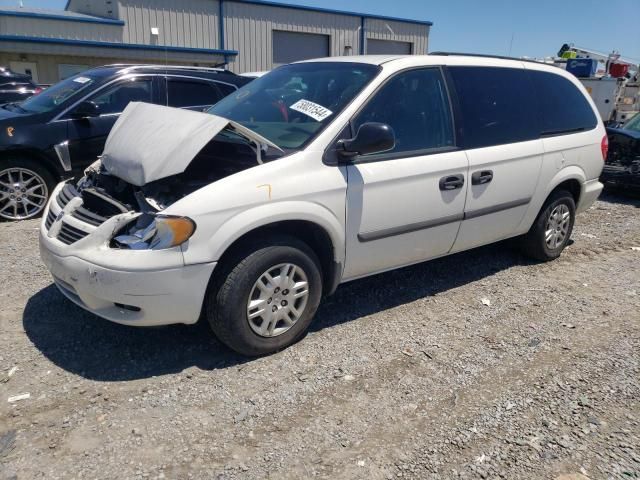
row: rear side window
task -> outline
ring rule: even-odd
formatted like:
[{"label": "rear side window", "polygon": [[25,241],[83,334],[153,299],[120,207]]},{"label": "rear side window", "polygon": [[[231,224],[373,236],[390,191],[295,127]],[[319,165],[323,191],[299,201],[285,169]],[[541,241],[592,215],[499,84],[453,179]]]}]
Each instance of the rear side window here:
[{"label": "rear side window", "polygon": [[168,106],[175,107],[202,107],[212,105],[218,102],[223,96],[217,87],[211,82],[205,82],[182,80],[174,80],[168,79]]},{"label": "rear side window", "polygon": [[597,124],[597,119],[588,101],[579,89],[570,81],[562,76],[551,73],[538,71],[530,71],[538,96],[541,121],[541,134],[545,136],[594,129]]},{"label": "rear side window", "polygon": [[387,124],[393,128],[396,139],[395,148],[390,153],[408,152],[450,147],[454,145],[453,123],[445,83],[439,68],[427,68],[407,71],[398,74],[387,82],[374,96],[354,120],[355,132],[363,124],[369,122],[379,122]]},{"label": "rear side window", "polygon": [[475,148],[520,142],[539,138],[539,127],[536,114],[537,108],[531,82],[525,70],[493,67],[449,67],[460,103],[462,124],[466,148]]},{"label": "rear side window", "polygon": [[235,87],[228,84],[217,82],[216,81],[216,85],[221,92],[223,96],[226,96],[234,92],[236,89]]}]

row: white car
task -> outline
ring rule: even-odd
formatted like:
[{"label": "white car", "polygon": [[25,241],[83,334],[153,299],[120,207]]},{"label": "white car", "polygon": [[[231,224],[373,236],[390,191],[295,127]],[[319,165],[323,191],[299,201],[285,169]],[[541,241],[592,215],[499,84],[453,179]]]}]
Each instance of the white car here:
[{"label": "white car", "polygon": [[518,236],[526,253],[541,261],[557,258],[569,241],[576,214],[590,207],[603,188],[598,180],[606,155],[607,135],[590,97],[574,76],[556,67],[520,60],[442,54],[423,56],[358,56],[307,61],[283,66],[253,81],[203,114],[140,103],[129,105],[110,133],[102,158],[76,183],[59,183],[45,212],[40,229],[41,256],[62,293],[76,304],[108,320],[134,326],[194,323],[206,316],[215,334],[232,349],[250,356],[273,352],[292,344],[307,331],[322,297],[331,294],[340,283]]}]

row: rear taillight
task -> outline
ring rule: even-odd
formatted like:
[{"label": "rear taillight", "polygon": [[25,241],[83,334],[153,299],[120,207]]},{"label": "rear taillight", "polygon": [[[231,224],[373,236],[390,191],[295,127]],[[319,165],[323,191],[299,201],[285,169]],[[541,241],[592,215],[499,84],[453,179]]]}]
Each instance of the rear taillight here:
[{"label": "rear taillight", "polygon": [[602,139],[601,144],[601,149],[603,160],[604,161],[606,161],[608,153],[609,146],[609,142],[606,134]]},{"label": "rear taillight", "polygon": [[44,90],[40,87],[36,87],[34,90],[34,95],[36,95],[42,92]]}]

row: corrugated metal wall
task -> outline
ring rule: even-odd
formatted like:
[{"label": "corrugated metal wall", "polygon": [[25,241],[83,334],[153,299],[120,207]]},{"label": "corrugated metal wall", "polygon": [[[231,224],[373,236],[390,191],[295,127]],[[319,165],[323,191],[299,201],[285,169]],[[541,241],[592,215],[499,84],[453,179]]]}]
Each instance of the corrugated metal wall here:
[{"label": "corrugated metal wall", "polygon": [[[219,8],[217,0],[119,0],[119,9],[120,19],[124,21],[123,42],[128,43],[162,45],[210,49],[219,48],[219,25],[218,16]],[[159,27],[160,33],[157,38],[151,35],[151,27]]]},{"label": "corrugated metal wall", "polygon": [[272,55],[273,49],[272,42],[272,30],[294,31],[331,35],[330,52],[332,56],[342,55],[346,46],[351,46],[353,53],[357,53],[359,48],[360,18],[320,12],[315,12],[229,1],[223,3],[224,15],[225,48],[240,51],[238,57],[230,62],[230,69],[237,72],[270,70],[273,66]]},{"label": "corrugated metal wall", "polygon": [[412,54],[427,54],[428,42],[429,26],[425,25],[387,20],[366,18],[365,25],[366,38],[370,38],[382,40],[392,40],[413,43]]},{"label": "corrugated metal wall", "polygon": [[[72,0],[70,8],[94,14],[112,12],[125,22],[124,26],[39,18],[0,16],[0,34],[160,46],[236,50],[240,53],[236,58],[230,57],[230,70],[238,72],[269,70],[273,68],[273,30],[322,34],[330,37],[329,53],[333,56],[343,55],[347,46],[353,55],[360,53],[361,17],[335,13],[304,10],[230,0],[223,0],[224,24],[224,46],[220,41],[219,20],[220,0]],[[1,42],[1,51],[58,55],[87,56],[101,59],[118,58],[124,61],[150,61],[209,64],[221,61],[222,56],[206,53],[165,52],[139,49],[124,50],[101,47],[27,43]],[[427,53],[429,29],[428,25],[380,19],[364,18],[366,38],[411,42],[414,54]],[[159,27],[159,36],[151,35],[151,27]]]},{"label": "corrugated metal wall", "polygon": [[118,1],[114,2],[113,0],[70,0],[69,2],[68,9],[72,11],[105,18],[118,19]]},{"label": "corrugated metal wall", "polygon": [[94,23],[89,23],[30,17],[0,16],[0,34],[7,35],[15,35],[35,37],[86,40],[110,42],[122,42],[122,26]]}]

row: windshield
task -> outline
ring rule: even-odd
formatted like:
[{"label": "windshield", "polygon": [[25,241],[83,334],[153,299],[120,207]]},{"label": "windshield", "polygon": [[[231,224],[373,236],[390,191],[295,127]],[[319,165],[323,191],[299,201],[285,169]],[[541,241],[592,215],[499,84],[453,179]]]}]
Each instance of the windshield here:
[{"label": "windshield", "polygon": [[311,62],[283,66],[253,81],[215,105],[208,112],[239,123],[267,138],[283,149],[300,149],[334,119],[349,103],[380,71],[376,65],[342,62]]},{"label": "windshield", "polygon": [[638,132],[640,132],[640,114],[636,114],[631,120],[629,120],[623,128],[625,130],[630,130]]},{"label": "windshield", "polygon": [[42,113],[51,111],[69,99],[77,95],[98,81],[99,77],[84,74],[80,74],[62,81],[31,97],[20,104],[20,107],[26,111],[34,113]]}]

